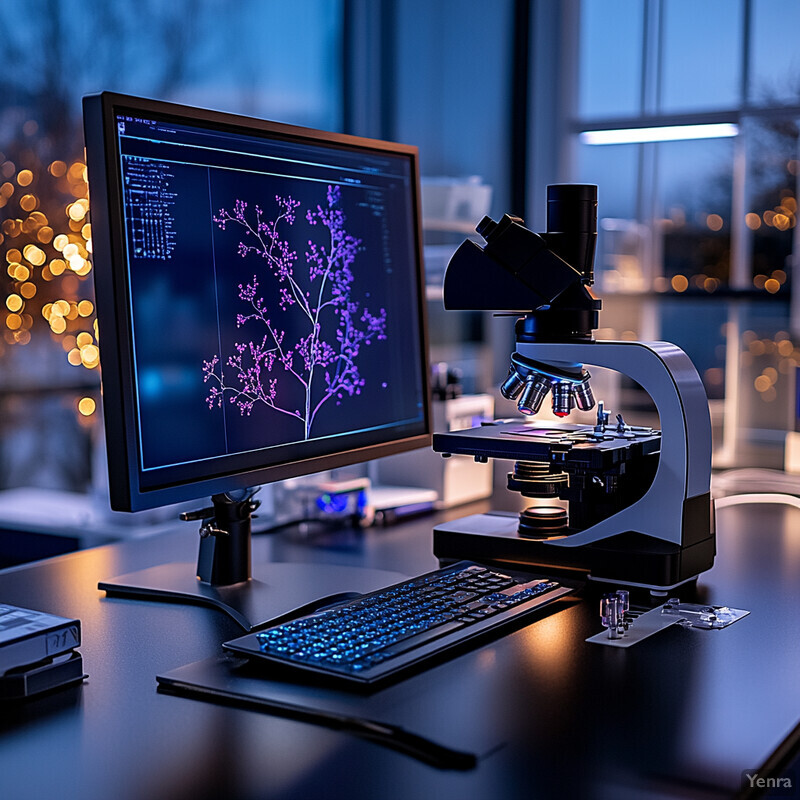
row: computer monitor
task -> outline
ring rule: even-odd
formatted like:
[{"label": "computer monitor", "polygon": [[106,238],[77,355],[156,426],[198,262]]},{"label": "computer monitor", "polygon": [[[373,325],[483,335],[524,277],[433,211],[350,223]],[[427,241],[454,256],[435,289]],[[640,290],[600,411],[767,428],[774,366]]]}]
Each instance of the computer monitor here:
[{"label": "computer monitor", "polygon": [[116,510],[135,511],[211,495],[214,506],[196,513],[205,523],[196,575],[182,575],[177,568],[100,585],[109,592],[182,596],[230,607],[231,586],[240,586],[248,599],[233,599],[233,606],[248,607],[246,627],[256,623],[250,562],[250,514],[256,505],[252,490],[261,484],[351,464],[429,444],[431,431],[416,148],[103,92],[83,99],[98,325],[111,506]]}]

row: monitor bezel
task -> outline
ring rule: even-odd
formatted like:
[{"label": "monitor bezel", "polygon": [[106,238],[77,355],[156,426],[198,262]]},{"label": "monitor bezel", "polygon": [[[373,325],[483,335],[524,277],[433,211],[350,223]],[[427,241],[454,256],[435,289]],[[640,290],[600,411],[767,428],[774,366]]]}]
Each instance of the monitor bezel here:
[{"label": "monitor bezel", "polygon": [[[354,136],[110,92],[83,97],[87,170],[90,183],[90,219],[92,226],[92,257],[98,324],[102,386],[102,401],[107,454],[110,507],[122,511],[144,510],[341,467],[430,445],[432,433],[427,322],[423,260],[418,147],[414,146]],[[152,488],[143,486],[137,429],[133,353],[120,163],[116,139],[116,115],[119,111],[206,125],[248,135],[270,135],[290,140],[395,154],[408,158],[411,167],[413,219],[417,220],[414,242],[419,330],[420,363],[423,367],[420,379],[424,398],[421,431],[417,434],[301,459],[254,468],[237,469],[237,455],[230,456],[231,470],[208,477],[163,484]]]}]

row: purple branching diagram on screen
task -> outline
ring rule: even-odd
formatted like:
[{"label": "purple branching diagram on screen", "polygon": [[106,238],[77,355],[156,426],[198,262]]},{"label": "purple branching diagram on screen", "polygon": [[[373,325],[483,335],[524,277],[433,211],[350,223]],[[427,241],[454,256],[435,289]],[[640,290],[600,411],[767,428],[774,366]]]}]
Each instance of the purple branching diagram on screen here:
[{"label": "purple branching diagram on screen", "polygon": [[[213,219],[223,231],[230,224],[242,227],[246,241],[239,241],[238,254],[243,258],[259,257],[269,269],[262,279],[278,283],[278,306],[269,309],[261,293],[258,273],[247,283],[238,285],[238,298],[249,308],[236,316],[236,325],[248,332],[227,358],[223,369],[220,354],[203,363],[204,381],[212,383],[206,398],[209,409],[221,408],[225,398],[247,416],[258,403],[302,421],[306,440],[310,437],[316,415],[329,400],[339,404],[360,393],[366,382],[359,372],[357,361],[361,347],[386,338],[386,312],[383,307],[375,315],[354,298],[354,265],[362,243],[345,230],[346,217],[340,206],[340,187],[328,186],[327,205],[306,211],[305,220],[309,225],[325,231],[324,244],[308,239],[305,260],[307,269],[297,270],[298,254],[281,232],[294,225],[300,202],[288,197],[275,196],[276,212],[274,219],[269,219],[257,204],[250,213],[247,202],[237,198],[232,212],[222,208]],[[293,408],[284,400],[288,393],[282,391],[284,381],[300,387],[304,402],[301,408]],[[297,332],[293,342],[286,330]],[[298,275],[306,272],[307,280]]]}]

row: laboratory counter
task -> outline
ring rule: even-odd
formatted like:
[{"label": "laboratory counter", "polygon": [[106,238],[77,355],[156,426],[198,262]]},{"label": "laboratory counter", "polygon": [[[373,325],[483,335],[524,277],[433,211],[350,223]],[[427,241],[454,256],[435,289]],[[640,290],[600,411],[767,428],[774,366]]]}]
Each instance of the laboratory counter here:
[{"label": "laboratory counter", "polygon": [[[96,588],[99,580],[170,561],[194,561],[197,537],[192,530],[90,549],[0,572],[0,601],[81,619],[85,683],[19,704],[6,704],[0,717],[0,797],[10,799],[143,800],[293,798],[609,798],[680,797],[718,798],[764,793],[750,777],[796,781],[793,762],[800,744],[800,512],[796,504],[746,502],[717,510],[717,563],[681,598],[746,609],[750,615],[723,630],[706,631],[673,626],[625,650],[585,642],[601,630],[596,590],[589,590],[533,617],[535,621],[369,696],[367,707],[374,718],[403,719],[405,728],[445,746],[475,753],[478,762],[473,769],[443,769],[381,741],[280,715],[166,694],[157,690],[156,678],[191,663],[220,657],[222,643],[240,634],[238,626],[221,611],[181,604],[110,598]],[[289,530],[253,538],[253,562],[313,562],[384,569],[412,575],[435,569],[431,531],[445,513],[379,528],[330,530]],[[794,783],[788,796],[800,796]]]}]

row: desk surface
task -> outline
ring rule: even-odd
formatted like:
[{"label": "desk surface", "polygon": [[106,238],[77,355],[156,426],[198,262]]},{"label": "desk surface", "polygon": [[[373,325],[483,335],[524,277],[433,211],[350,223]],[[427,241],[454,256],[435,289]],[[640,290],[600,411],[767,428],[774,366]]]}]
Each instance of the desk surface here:
[{"label": "desk surface", "polygon": [[[718,511],[718,559],[714,569],[700,578],[697,595],[705,601],[749,609],[752,614],[724,631],[667,630],[627,651],[586,644],[583,639],[600,630],[595,601],[579,602],[409,680],[403,690],[436,713],[500,730],[504,744],[469,772],[444,772],[369,741],[301,722],[157,693],[155,675],[219,653],[219,644],[240,632],[222,612],[191,606],[107,598],[95,588],[98,580],[167,561],[194,560],[196,540],[192,532],[103,547],[0,572],[0,600],[82,619],[84,663],[90,679],[83,685],[0,714],[0,797],[21,800],[46,797],[129,800],[227,798],[554,797],[728,797],[739,788],[744,770],[755,770],[792,737],[800,715],[800,509],[784,505],[741,505]],[[432,517],[395,527],[305,537],[296,533],[255,539],[254,561],[312,561],[383,568],[414,574],[436,567],[431,548]]]}]

